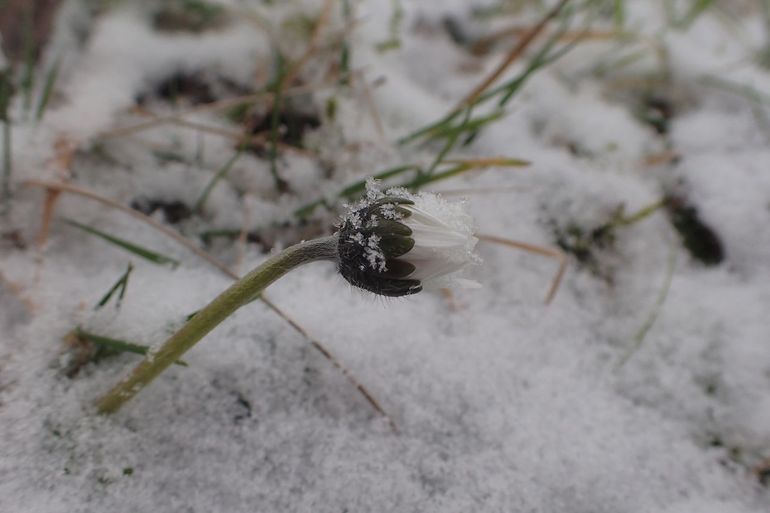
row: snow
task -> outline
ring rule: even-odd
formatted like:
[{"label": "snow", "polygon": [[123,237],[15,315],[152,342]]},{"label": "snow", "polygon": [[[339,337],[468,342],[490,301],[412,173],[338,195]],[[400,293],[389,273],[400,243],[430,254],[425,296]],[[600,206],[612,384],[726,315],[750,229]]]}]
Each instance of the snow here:
[{"label": "snow", "polygon": [[[628,216],[672,193],[685,198],[724,245],[725,261],[709,267],[687,252],[665,209],[614,231],[614,241],[594,252],[595,270],[570,255],[568,272],[551,306],[541,303],[557,261],[481,240],[476,248],[483,263],[470,271],[483,288],[384,300],[348,285],[328,262],[297,268],[269,288],[267,296],[318,341],[374,396],[397,427],[396,432],[339,370],[290,325],[258,301],[241,309],[184,356],[187,367],[172,366],[114,416],[97,415],[93,403],[140,360],[128,353],[87,364],[71,379],[62,371],[73,356],[63,340],[75,329],[155,347],[233,281],[162,233],[112,208],[64,192],[58,199],[48,241],[37,246],[45,194],[24,179],[66,180],[127,205],[139,197],[194,203],[211,178],[236,152],[233,141],[168,123],[128,136],[99,139],[100,134],[147,120],[131,111],[135,97],[174,71],[207,70],[253,90],[274,63],[269,41],[285,33],[284,51],[298,59],[307,45],[285,28],[293,15],[316,17],[322,2],[223,2],[240,13],[225,27],[195,35],[160,33],[149,28],[144,3],[122,5],[89,19],[75,0],[69,2],[57,28],[57,49],[67,55],[55,97],[40,123],[25,115],[20,97],[13,103],[13,201],[10,216],[0,224],[0,512],[149,511],[305,512],[388,511],[769,513],[770,493],[754,472],[770,459],[770,160],[765,104],[703,82],[729,68],[729,80],[766,92],[769,73],[752,59],[768,41],[756,9],[724,15],[734,4],[719,0],[688,29],[667,28],[662,0],[626,2],[628,28],[665,46],[677,107],[664,137],[637,117],[638,84],[650,78],[657,56],[606,76],[588,73],[614,43],[595,40],[535,75],[509,105],[504,116],[450,158],[516,157],[533,162],[527,169],[490,168],[434,184],[449,197],[458,189],[478,232],[554,248],[557,230],[573,225],[589,233],[621,212]],[[306,224],[284,224],[295,209],[384,169],[404,164],[430,165],[441,146],[399,146],[393,141],[446,113],[498,63],[501,52],[474,58],[449,40],[440,25],[446,16],[467,20],[471,5],[490,7],[496,2],[359,1],[348,33],[356,79],[350,89],[328,84],[302,100],[321,113],[332,96],[337,102],[336,117],[306,135],[313,152],[286,153],[280,165],[292,193],[277,194],[266,157],[246,152],[213,190],[202,211],[171,227],[193,240],[204,230],[243,229],[242,240],[216,241],[205,249],[242,273],[314,230],[328,234],[339,213],[318,211]],[[152,264],[62,222],[73,219],[183,262],[177,269]],[[129,260],[134,266],[121,306],[93,307],[125,271]],[[382,53],[374,47],[389,37],[393,5],[402,3],[401,47]],[[496,28],[536,21],[541,13],[530,5],[516,16],[501,14],[492,22]],[[64,139],[78,148],[70,168],[56,158]],[[86,40],[67,35],[77,16],[92,29]],[[186,119],[233,129],[213,113],[196,113]],[[651,166],[645,159],[671,150],[678,159]],[[336,4],[329,31],[346,32]],[[324,81],[320,57],[307,73],[320,84]],[[671,267],[671,286],[661,307],[655,305]],[[160,161],[153,152],[182,154],[182,161]],[[637,347],[639,332],[654,311],[654,321]],[[166,104],[150,99],[148,109],[162,114]],[[474,20],[474,33],[487,25]],[[522,70],[518,62],[505,77]]]}]

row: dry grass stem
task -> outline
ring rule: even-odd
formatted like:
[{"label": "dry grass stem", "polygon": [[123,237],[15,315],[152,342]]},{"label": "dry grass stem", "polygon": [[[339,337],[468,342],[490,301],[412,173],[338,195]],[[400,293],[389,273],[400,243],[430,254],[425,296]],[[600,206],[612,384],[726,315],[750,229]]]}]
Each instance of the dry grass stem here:
[{"label": "dry grass stem", "polygon": [[380,115],[368,84],[366,80],[361,73],[354,73],[353,75],[356,84],[360,84],[360,87],[364,101],[364,103],[368,110],[379,139],[381,143],[386,140],[385,136],[385,132]]},{"label": "dry grass stem", "polygon": [[[478,39],[470,46],[470,51],[476,55],[482,55],[488,52],[490,48],[508,37],[523,37],[532,31],[535,28],[531,26],[513,26],[498,31]],[[593,30],[589,31],[566,31],[557,40],[562,43],[572,43],[587,40],[603,41],[621,38],[624,34],[614,31],[604,31]]]},{"label": "dry grass stem", "polygon": [[508,246],[555,259],[559,262],[559,267],[551,282],[544,304],[550,304],[554,297],[559,287],[566,269],[567,263],[567,256],[561,251],[557,249],[513,240],[485,234],[477,234],[478,240]]},{"label": "dry grass stem", "polygon": [[444,196],[461,196],[479,194],[506,194],[510,192],[525,192],[526,188],[523,186],[509,186],[507,187],[500,187],[496,188],[492,187],[482,188],[468,188],[452,189],[436,190],[436,192]]}]

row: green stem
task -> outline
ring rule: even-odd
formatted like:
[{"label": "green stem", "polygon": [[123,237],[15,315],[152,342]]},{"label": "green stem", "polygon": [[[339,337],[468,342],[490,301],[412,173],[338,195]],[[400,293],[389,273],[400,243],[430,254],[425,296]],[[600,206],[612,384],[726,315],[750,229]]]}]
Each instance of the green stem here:
[{"label": "green stem", "polygon": [[178,331],[173,335],[156,351],[150,352],[145,358],[132,372],[97,402],[97,408],[100,413],[113,413],[129,400],[224,320],[242,306],[253,300],[270,284],[299,265],[318,260],[337,260],[337,236],[334,235],[297,244],[272,257],[235,283],[198,312]]}]

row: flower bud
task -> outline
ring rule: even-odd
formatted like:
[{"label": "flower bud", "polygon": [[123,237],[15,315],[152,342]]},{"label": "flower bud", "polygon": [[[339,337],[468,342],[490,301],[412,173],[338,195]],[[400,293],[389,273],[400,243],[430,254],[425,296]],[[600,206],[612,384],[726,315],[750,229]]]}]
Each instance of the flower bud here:
[{"label": "flower bud", "polygon": [[448,286],[458,271],[471,261],[478,260],[473,252],[477,239],[472,235],[471,220],[459,204],[450,204],[435,194],[425,193],[414,195],[404,190],[394,189],[384,194],[370,185],[366,200],[353,207],[343,220],[338,237],[339,271],[349,283],[374,293],[387,296],[403,296],[419,292],[425,287]]}]

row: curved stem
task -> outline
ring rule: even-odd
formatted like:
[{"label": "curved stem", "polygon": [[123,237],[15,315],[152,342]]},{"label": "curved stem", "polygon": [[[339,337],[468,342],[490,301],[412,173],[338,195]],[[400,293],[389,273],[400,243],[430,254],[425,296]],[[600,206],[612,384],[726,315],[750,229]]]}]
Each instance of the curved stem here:
[{"label": "curved stem", "polygon": [[117,411],[124,403],[130,399],[231,314],[254,299],[269,285],[296,267],[309,262],[319,260],[337,260],[337,235],[331,236],[297,244],[272,257],[239,280],[199,311],[178,331],[173,335],[156,351],[151,351],[139,365],[125,378],[97,402],[97,408],[100,413],[111,413]]}]

